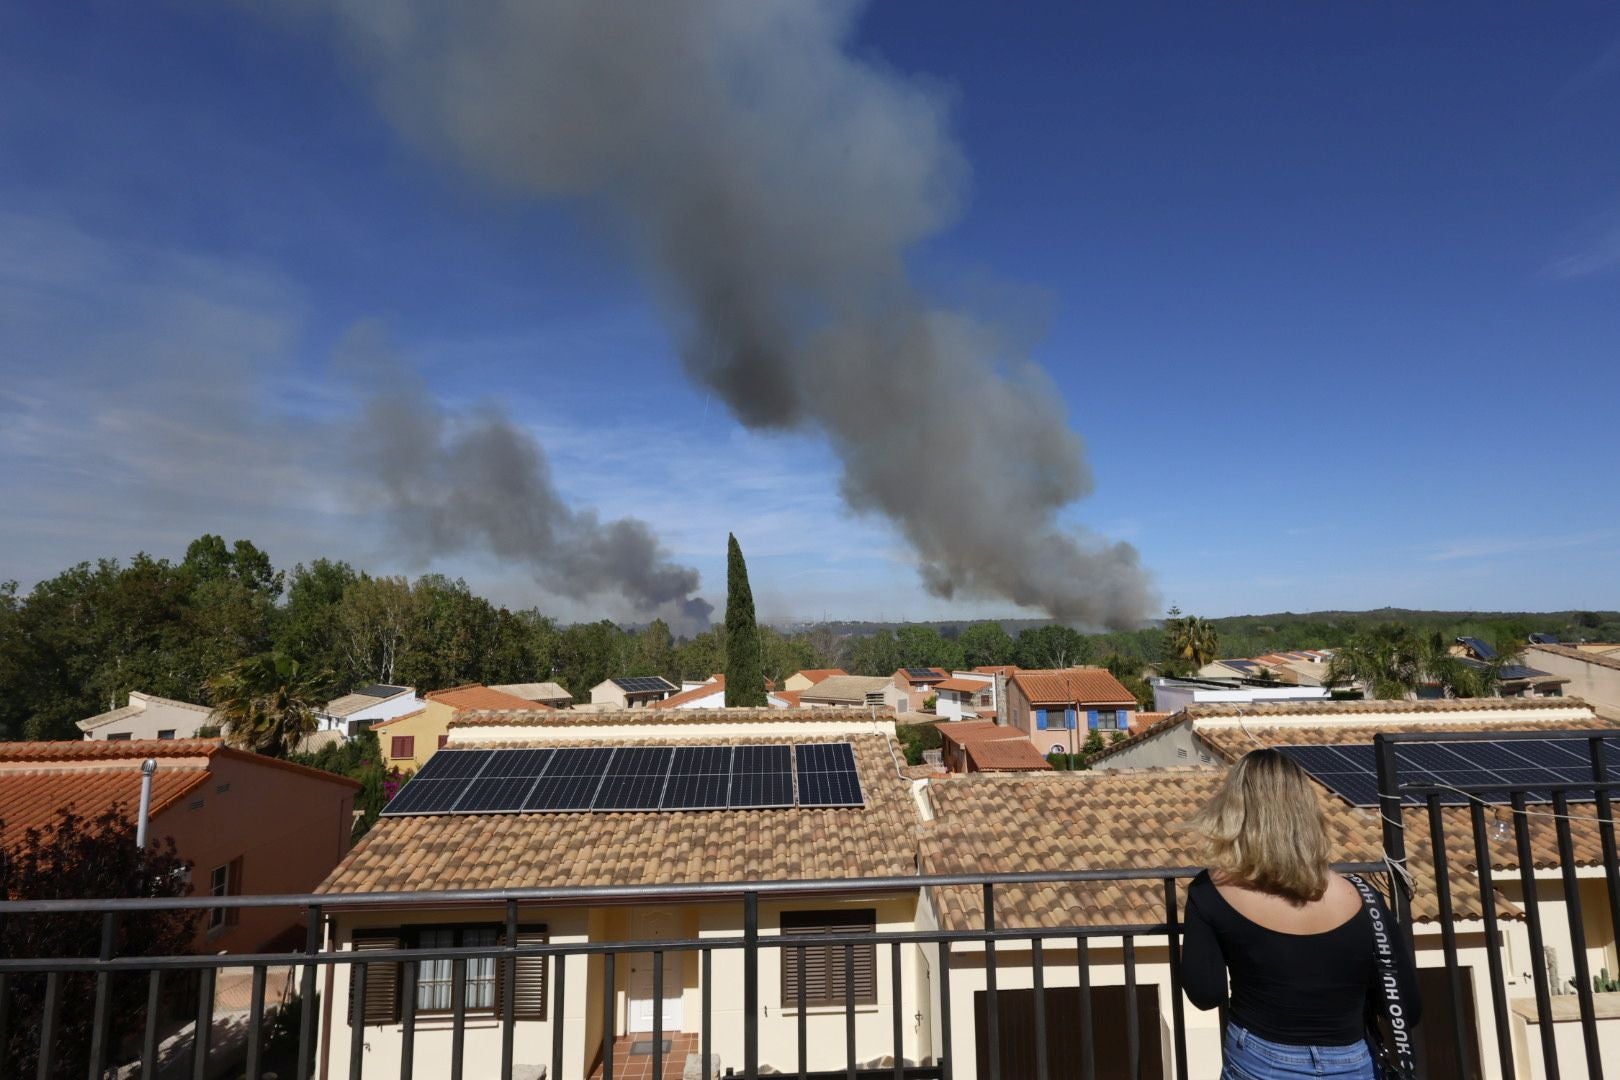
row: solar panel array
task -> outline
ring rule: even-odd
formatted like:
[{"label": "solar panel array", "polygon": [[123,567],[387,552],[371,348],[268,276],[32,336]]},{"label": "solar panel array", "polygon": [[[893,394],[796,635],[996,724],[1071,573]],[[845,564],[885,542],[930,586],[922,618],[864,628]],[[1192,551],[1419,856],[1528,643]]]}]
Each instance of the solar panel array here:
[{"label": "solar panel array", "polygon": [[386,816],[558,812],[615,812],[734,809],[862,807],[864,800],[851,743],[779,744],[732,746],[623,746],[437,751],[381,812]]},{"label": "solar panel array", "polygon": [[[1446,805],[1463,805],[1471,800],[1463,793],[1479,786],[1512,785],[1525,790],[1528,802],[1551,802],[1551,785],[1590,782],[1593,774],[1585,740],[1536,739],[1493,742],[1413,743],[1397,744],[1398,780],[1403,785],[1443,786],[1463,790],[1442,792],[1439,800]],[[1378,802],[1375,750],[1371,743],[1277,747],[1317,780],[1355,806],[1377,806]],[[1620,739],[1605,739],[1605,756],[1610,780],[1620,781]],[[1595,796],[1592,788],[1572,788],[1565,791],[1571,801],[1591,801]],[[1506,803],[1509,793],[1480,792],[1472,796],[1483,801]],[[1422,804],[1426,797],[1410,793],[1402,798],[1407,805]]]},{"label": "solar panel array", "polygon": [[613,683],[623,690],[629,693],[636,693],[662,691],[673,689],[673,684],[660,677],[628,677],[612,679]]},{"label": "solar panel array", "polygon": [[923,679],[937,679],[942,678],[941,674],[934,669],[923,667],[909,667],[904,670],[908,677],[914,680]]}]

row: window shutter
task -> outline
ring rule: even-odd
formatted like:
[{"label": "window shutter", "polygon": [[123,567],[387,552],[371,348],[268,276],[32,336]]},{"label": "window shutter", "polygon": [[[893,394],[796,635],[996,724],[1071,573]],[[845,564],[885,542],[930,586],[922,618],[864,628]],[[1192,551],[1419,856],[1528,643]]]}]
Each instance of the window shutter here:
[{"label": "window shutter", "polygon": [[[515,977],[513,985],[515,1019],[522,1020],[545,1020],[547,1005],[547,965],[549,958],[544,956],[532,956],[515,958]],[[519,927],[517,934],[517,946],[534,946],[546,944],[549,939],[547,927]],[[505,976],[506,961],[498,959],[496,963],[497,995],[498,1008],[503,1010],[507,991]],[[504,945],[504,931],[501,940]]]},{"label": "window shutter", "polygon": [[1098,726],[1098,712],[1094,709],[1087,709],[1088,729],[1096,729]]},{"label": "window shutter", "polygon": [[1075,730],[1077,726],[1077,709],[1068,706],[1065,710],[1065,721],[1067,729],[1071,730]]},{"label": "window shutter", "polygon": [[[226,895],[242,895],[244,891],[242,882],[243,862],[243,857],[239,856],[229,864]],[[233,926],[239,924],[241,908],[232,907],[225,909],[225,924]]]},{"label": "window shutter", "polygon": [[1048,727],[1047,716],[1047,710],[1043,709],[1036,709],[1036,727],[1040,730],[1044,730]]},{"label": "window shutter", "polygon": [[[807,945],[803,952],[806,1007],[845,1005],[846,999],[846,947],[841,944]],[[875,932],[875,909],[847,911],[795,912],[783,914],[782,934],[788,938],[821,937]],[[853,978],[856,1005],[875,1004],[877,1000],[876,948],[874,944],[857,944],[853,950],[854,965]],[[798,1001],[798,948],[793,944],[784,947],[782,964],[783,976],[781,1008],[796,1009]]]},{"label": "window shutter", "polygon": [[[363,1006],[363,1025],[390,1024],[398,1021],[400,1012],[399,992],[400,986],[400,966],[397,962],[366,963],[366,991]],[[382,931],[355,931],[351,948],[357,952],[400,949],[401,940],[396,930]],[[356,984],[351,976],[350,991],[349,1024],[353,1027],[355,1019],[354,989]]]},{"label": "window shutter", "polygon": [[1130,714],[1129,710],[1122,709],[1117,712],[1118,724],[1118,729],[1128,731],[1130,727]]}]

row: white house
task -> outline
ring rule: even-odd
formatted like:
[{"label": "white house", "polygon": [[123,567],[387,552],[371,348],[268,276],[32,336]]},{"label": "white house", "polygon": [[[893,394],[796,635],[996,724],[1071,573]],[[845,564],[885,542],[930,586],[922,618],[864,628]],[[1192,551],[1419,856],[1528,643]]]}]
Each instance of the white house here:
[{"label": "white house", "polygon": [[196,737],[200,728],[214,725],[213,712],[209,707],[138,692],[130,692],[127,705],[77,722],[86,740],[103,740],[188,739]]},{"label": "white house", "polygon": [[1236,679],[1228,680],[1210,678],[1161,678],[1150,680],[1154,695],[1154,712],[1173,713],[1193,705],[1208,704],[1255,704],[1286,701],[1330,701],[1331,693],[1327,687],[1300,685],[1274,686],[1248,686]]},{"label": "white house", "polygon": [[934,689],[936,694],[935,713],[939,718],[954,721],[995,715],[997,710],[996,677],[989,673],[954,671],[947,680],[937,683]]},{"label": "white house", "polygon": [[[657,709],[716,709],[725,707],[726,678],[724,674],[714,674],[708,681],[690,686],[674,695],[654,703],[649,707]],[[767,691],[767,703],[769,707],[779,709],[795,707],[796,703],[790,696],[784,696],[774,691]]]},{"label": "white house", "polygon": [[383,684],[372,684],[328,702],[316,714],[322,730],[339,731],[347,738],[369,728],[375,724],[420,710],[424,705],[412,687]]}]

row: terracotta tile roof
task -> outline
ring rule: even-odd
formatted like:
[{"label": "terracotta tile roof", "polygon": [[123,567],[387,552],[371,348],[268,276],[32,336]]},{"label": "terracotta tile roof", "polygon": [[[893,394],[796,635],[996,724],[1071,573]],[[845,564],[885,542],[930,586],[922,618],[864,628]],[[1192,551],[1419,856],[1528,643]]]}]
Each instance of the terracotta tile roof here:
[{"label": "terracotta tile roof", "polygon": [[1028,739],[1021,737],[1015,740],[989,738],[971,741],[965,745],[965,753],[968,759],[970,772],[1033,772],[1052,771],[1052,766]]},{"label": "terracotta tile roof", "polygon": [[1185,709],[1174,713],[1138,714],[1138,719],[1148,716],[1158,717],[1148,722],[1133,724],[1126,738],[1108,744],[1090,759],[1094,762],[1114,755],[1152,738],[1171,728],[1191,721]]},{"label": "terracotta tile roof", "polygon": [[70,807],[83,816],[97,815],[117,803],[127,803],[131,813],[139,803],[141,763],[148,758],[157,758],[160,766],[153,779],[153,816],[176,803],[206,780],[212,759],[223,757],[296,772],[358,790],[361,785],[356,781],[289,762],[226,747],[217,739],[96,741],[0,742],[0,818],[5,823],[0,843],[8,845],[20,837],[22,830],[54,822],[58,808]]},{"label": "terracotta tile roof", "polygon": [[1516,721],[1512,720],[1393,723],[1364,723],[1321,725],[1268,725],[1250,723],[1245,726],[1194,724],[1194,735],[1225,760],[1234,761],[1244,753],[1261,746],[1316,745],[1371,742],[1376,733],[1449,731],[1454,732],[1471,732],[1491,730],[1533,731],[1542,730],[1563,732],[1587,729],[1615,729],[1620,723],[1586,714],[1574,720]]},{"label": "terracotta tile roof", "polygon": [[424,698],[444,704],[457,711],[517,709],[528,710],[548,710],[549,706],[534,702],[479,684],[469,684],[464,686],[427,693]]},{"label": "terracotta tile roof", "polygon": [[867,695],[880,693],[893,684],[891,677],[857,676],[830,676],[808,689],[801,691],[801,700],[825,701],[841,704],[863,704]]},{"label": "terracotta tile roof", "polygon": [[818,683],[830,677],[848,675],[848,672],[841,668],[828,668],[824,669],[801,669],[796,674],[809,680],[814,684]]},{"label": "terracotta tile roof", "polygon": [[655,709],[672,709],[691,701],[699,700],[725,688],[725,676],[721,674],[712,675],[709,681],[693,689],[680,692],[662,700],[651,703],[649,707]]},{"label": "terracotta tile roof", "polygon": [[776,697],[786,701],[791,708],[797,708],[801,707],[801,692],[793,690],[775,690],[771,693]]},{"label": "terracotta tile roof", "polygon": [[1010,678],[1032,704],[1099,704],[1132,706],[1136,704],[1134,697],[1107,669],[1080,667],[1054,670],[1020,670]]},{"label": "terracotta tile roof", "polygon": [[551,701],[572,701],[572,695],[558,683],[550,681],[491,685],[491,689],[521,697],[528,701],[546,702]]},{"label": "terracotta tile roof", "polygon": [[[460,712],[449,723],[450,729],[504,727],[537,729],[537,737],[543,737],[543,728],[594,727],[755,723],[759,722],[820,724],[844,722],[869,728],[873,720],[870,709],[856,706],[847,708],[829,707],[774,708],[770,707],[731,708],[718,707],[677,710],[661,710],[650,708],[590,710],[505,710]],[[878,712],[879,723],[892,720],[892,713]]]},{"label": "terracotta tile roof", "polygon": [[[866,800],[865,808],[676,812],[465,815],[383,818],[320,887],[325,892],[592,885],[678,885],[705,882],[853,878],[914,873],[918,814],[907,780],[896,774],[897,746],[881,735],[850,736]],[[754,738],[665,740],[648,745],[707,745],[818,741],[802,737],[767,739]],[[497,745],[532,746],[549,745],[543,740],[526,739]]]},{"label": "terracotta tile roof", "polygon": [[370,725],[370,730],[377,731],[392,725],[421,715],[426,712],[426,706],[385,720],[375,722]]},{"label": "terracotta tile roof", "polygon": [[991,721],[960,721],[939,723],[938,730],[943,740],[965,746],[971,743],[991,741],[1014,740],[1028,741],[1023,732],[1009,725],[1001,725]]},{"label": "terracotta tile roof", "polygon": [[980,673],[991,674],[999,674],[1010,676],[1019,670],[1016,665],[1008,664],[1003,665],[983,665],[974,667],[973,671]]},{"label": "terracotta tile roof", "polygon": [[907,778],[913,780],[938,778],[948,776],[950,772],[941,765],[935,765],[926,763],[915,765],[908,765],[902,768],[901,773]]},{"label": "terracotta tile roof", "polygon": [[[1200,865],[1199,840],[1182,825],[1216,790],[1225,777],[1222,769],[1145,769],[1119,772],[1057,772],[1014,775],[976,775],[931,781],[926,792],[937,817],[923,828],[920,863],[924,873],[963,873],[1087,869],[1145,869]],[[1001,886],[996,889],[997,925],[1011,927],[1157,923],[1164,917],[1164,888],[1156,881]],[[1377,861],[1382,847],[1378,816],[1352,809],[1323,793],[1321,798],[1337,860]],[[953,930],[982,927],[982,892],[977,886],[933,889],[943,928]],[[1409,863],[1419,883],[1413,910],[1418,919],[1432,920],[1439,914],[1432,893],[1432,864],[1425,849],[1426,825],[1410,824]],[[1452,912],[1459,918],[1477,918],[1482,911],[1480,893],[1467,873],[1452,874]],[[1498,913],[1511,918],[1516,910],[1501,901]]]},{"label": "terracotta tile roof", "polygon": [[1602,667],[1620,670],[1620,653],[1605,653],[1579,649],[1561,645],[1538,644],[1530,646],[1527,651],[1532,652],[1540,651],[1557,656],[1585,661]]},{"label": "terracotta tile roof", "polygon": [[1328,716],[1370,714],[1414,714],[1484,711],[1519,712],[1530,710],[1555,710],[1588,711],[1590,707],[1579,698],[1449,698],[1416,700],[1331,700],[1274,702],[1247,704],[1211,703],[1188,706],[1184,711],[1192,717],[1242,716],[1246,718],[1288,716]]},{"label": "terracotta tile roof", "polygon": [[959,677],[952,677],[936,684],[935,689],[942,690],[976,694],[988,691],[992,687],[988,681]]}]

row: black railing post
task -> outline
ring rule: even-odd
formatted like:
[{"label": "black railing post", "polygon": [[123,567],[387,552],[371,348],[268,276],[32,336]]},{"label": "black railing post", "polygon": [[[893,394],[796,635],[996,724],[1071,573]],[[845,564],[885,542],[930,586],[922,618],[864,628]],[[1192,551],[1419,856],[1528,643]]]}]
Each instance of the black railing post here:
[{"label": "black railing post", "polygon": [[757,1080],[759,1065],[759,917],[757,892],[750,891],[744,894],[744,1075],[747,1080]]},{"label": "black railing post", "polygon": [[[95,983],[95,993],[91,1037],[89,1075],[90,1080],[101,1080],[106,1065],[111,973],[105,969],[97,972]],[[105,963],[113,958],[116,936],[116,912],[106,912],[102,918],[99,959]],[[4,1044],[0,1042],[0,1053],[4,1052]]]},{"label": "black railing post", "polygon": [[451,1080],[462,1080],[465,1039],[465,1002],[466,959],[458,957],[451,961],[451,994],[452,1028],[450,1074]]},{"label": "black railing post", "polygon": [[[315,1006],[317,965],[311,962],[304,965],[301,982],[300,997],[301,1004],[297,1072],[298,1080],[310,1080],[314,1057],[317,1010]],[[312,958],[319,953],[322,940],[322,907],[313,903],[308,910],[308,925],[306,935],[306,954]]]},{"label": "black railing post", "polygon": [[700,1020],[701,1032],[701,1053],[705,1080],[709,1079],[712,1057],[712,949],[704,948],[701,955],[701,1016]]},{"label": "black railing post", "polygon": [[1530,835],[1530,825],[1525,810],[1525,792],[1513,792],[1510,797],[1514,820],[1521,886],[1523,894],[1522,901],[1530,943],[1530,960],[1542,1050],[1544,1074],[1548,1080],[1559,1080],[1560,1074],[1545,949],[1542,932],[1535,875],[1535,864]]},{"label": "black railing post", "polygon": [[[245,1068],[246,1080],[258,1080],[261,1067],[262,1039],[262,1026],[267,974],[265,964],[255,964],[251,973],[248,1041]],[[359,1080],[360,1073],[356,1070],[353,1074],[354,1080]]]},{"label": "black railing post", "polygon": [[[368,970],[366,963],[359,963],[350,965],[350,980],[351,984],[349,1080],[361,1080],[365,1047],[365,1006],[367,994]],[[251,1074],[248,1080],[257,1080]]]},{"label": "black railing post", "polygon": [[[1461,1018],[1467,1015],[1457,949],[1455,926],[1449,880],[1449,864],[1439,794],[1431,792],[1426,797],[1426,807],[1429,820],[1431,849],[1433,854],[1435,899],[1437,908],[1444,916],[1440,919],[1443,951],[1453,1016]],[[1475,1049],[1468,1038],[1468,1024],[1460,1022],[1451,1025],[1460,1074],[1472,1076],[1472,1063]],[[1397,882],[1391,881],[1392,891],[1398,891]]]},{"label": "black railing post", "polygon": [[663,1045],[664,955],[662,950],[655,950],[652,955],[653,969],[652,973],[653,983],[652,1080],[663,1080]]},{"label": "black railing post", "polygon": [[1402,798],[1399,791],[1399,765],[1396,755],[1396,745],[1384,732],[1374,734],[1375,756],[1383,855],[1397,870],[1392,874],[1389,900],[1408,950],[1412,951],[1413,943],[1409,900],[1403,888],[1399,873],[1407,868]]},{"label": "black railing post", "polygon": [[1516,1065],[1509,1016],[1509,1010],[1501,952],[1505,946],[1500,937],[1496,908],[1492,856],[1489,846],[1483,803],[1473,799],[1470,806],[1471,822],[1475,837],[1476,874],[1482,900],[1482,912],[1485,928],[1486,951],[1499,1064],[1502,1080],[1516,1080]]},{"label": "black railing post", "polygon": [[11,990],[10,977],[8,973],[0,972],[0,1053],[7,1052],[10,1045],[9,1040],[9,1021]]},{"label": "black railing post", "polygon": [[1089,953],[1089,940],[1080,936],[1077,940],[1077,980],[1079,1011],[1079,1027],[1081,1046],[1081,1075],[1084,1080],[1096,1080],[1094,1020],[1092,1010]]},{"label": "black railing post", "polygon": [[[512,954],[501,959],[502,977],[500,984],[503,990],[500,1003],[502,1023],[501,1057],[500,1074],[502,1080],[511,1080],[514,1062],[516,975],[516,958]],[[508,900],[505,907],[504,943],[508,950],[516,948],[518,941],[518,906],[516,900]],[[541,958],[540,963],[545,964],[546,960]]]},{"label": "black railing post", "polygon": [[1591,977],[1587,955],[1583,908],[1569,816],[1568,793],[1559,789],[1553,793],[1555,827],[1572,952],[1576,975],[1576,992],[1590,1080],[1602,1080],[1601,1046],[1597,1030]]},{"label": "black railing post", "polygon": [[939,942],[939,989],[941,1005],[941,1050],[939,1062],[942,1080],[953,1080],[954,1048],[952,1042],[951,965],[951,942]]},{"label": "black railing post", "polygon": [[805,945],[799,945],[796,950],[797,965],[796,992],[796,1002],[797,1010],[796,1021],[797,1059],[799,1080],[806,1080],[808,1073],[806,950]]},{"label": "black railing post", "polygon": [[1595,790],[1596,811],[1603,856],[1611,926],[1616,934],[1620,934],[1620,858],[1617,854],[1616,835],[1612,810],[1612,795],[1607,785],[1612,782],[1606,761],[1606,744],[1603,736],[1594,736],[1589,741],[1594,780],[1598,785]]},{"label": "black railing post", "polygon": [[605,953],[604,958],[602,1041],[601,1051],[603,1065],[602,1080],[613,1080],[613,1059],[616,1023],[616,988],[615,953]]},{"label": "black railing post", "polygon": [[154,968],[149,971],[147,1000],[144,1021],[141,1061],[141,1076],[155,1076],[158,1067],[159,1027],[161,1004],[161,990],[162,974],[161,969]]},{"label": "black railing post", "polygon": [[1001,1080],[1000,1035],[996,958],[996,943],[993,937],[987,936],[995,930],[994,883],[986,882],[982,887],[983,927],[987,935],[984,944],[987,1023],[987,1048],[990,1080]]},{"label": "black railing post", "polygon": [[1169,972],[1172,1020],[1172,1045],[1177,1080],[1188,1080],[1185,1010],[1182,991],[1180,914],[1175,877],[1166,877],[1164,881],[1167,933],[1167,951]]},{"label": "black railing post", "polygon": [[1031,942],[1031,966],[1034,1010],[1033,1015],[1035,1046],[1036,1080],[1048,1080],[1049,1074],[1046,1033],[1047,1022],[1044,977],[1043,944],[1041,938],[1033,938]]},{"label": "black railing post", "polygon": [[51,1080],[55,1069],[55,1056],[61,1001],[61,977],[57,971],[49,971],[46,976],[37,1071],[38,1080]]},{"label": "black railing post", "polygon": [[208,1059],[211,1043],[216,968],[208,967],[200,971],[198,998],[192,1049],[192,1080],[208,1080]]},{"label": "black railing post", "polygon": [[895,943],[890,946],[891,965],[891,1001],[894,1080],[904,1080],[905,1071],[904,1038],[902,1020],[902,1004],[903,1000],[902,983],[901,944]]},{"label": "black railing post", "polygon": [[552,1063],[550,1075],[560,1077],[563,1071],[566,994],[566,984],[568,965],[568,956],[558,953],[552,959],[552,969],[554,973],[554,985],[547,1004],[546,1014],[551,1022],[552,1034]]},{"label": "black railing post", "polygon": [[856,1048],[854,955],[854,943],[845,943],[843,950],[845,982],[844,991],[846,1055],[846,1072],[847,1080],[856,1080],[857,1069]]},{"label": "black railing post", "polygon": [[1126,1014],[1128,1065],[1128,1072],[1132,1080],[1140,1080],[1141,1070],[1140,1018],[1137,997],[1135,943],[1134,936],[1127,935],[1122,938],[1126,1002]]},{"label": "black railing post", "polygon": [[414,1048],[418,968],[417,962],[408,960],[403,964],[401,997],[402,1015],[402,1039],[400,1073],[401,1080],[411,1080],[414,1063]]}]

